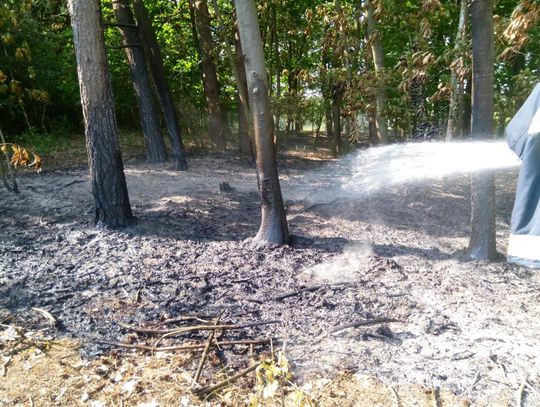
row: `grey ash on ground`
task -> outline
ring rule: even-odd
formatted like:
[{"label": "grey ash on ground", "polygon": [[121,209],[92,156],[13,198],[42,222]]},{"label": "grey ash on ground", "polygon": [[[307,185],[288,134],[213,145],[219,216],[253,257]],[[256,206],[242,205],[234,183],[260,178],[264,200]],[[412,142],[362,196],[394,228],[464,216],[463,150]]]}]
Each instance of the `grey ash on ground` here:
[{"label": "grey ash on ground", "polygon": [[[290,247],[255,248],[249,239],[258,231],[259,201],[255,172],[244,160],[232,155],[192,159],[189,172],[174,172],[160,167],[138,164],[126,166],[130,198],[138,222],[124,231],[97,230],[92,227],[92,200],[85,170],[57,171],[20,178],[21,195],[9,195],[2,189],[0,199],[0,320],[9,314],[29,329],[47,329],[54,335],[73,337],[83,342],[82,352],[89,357],[112,349],[99,341],[129,341],[140,344],[150,339],[120,327],[120,322],[140,326],[156,324],[181,315],[219,315],[223,310],[222,323],[248,324],[272,320],[276,323],[223,332],[218,340],[276,338],[285,349],[300,380],[344,370],[373,375],[395,383],[407,382],[442,388],[474,398],[514,391],[525,376],[535,386],[540,386],[540,274],[501,263],[464,262],[459,254],[468,242],[469,193],[467,176],[454,177],[418,185],[399,186],[362,198],[313,199],[332,182],[333,173],[325,173],[325,163],[285,156],[282,161],[283,192],[293,239]],[[516,172],[498,174],[498,249],[505,250]],[[236,369],[245,363],[247,347],[225,347],[219,362]],[[311,193],[297,199],[298,182],[317,169],[317,177],[310,178]],[[31,307],[46,309],[59,320],[59,328],[54,328]],[[182,341],[204,342],[208,332],[191,332],[181,336]],[[180,338],[167,338],[160,345],[180,344]],[[367,327],[355,322],[380,319]]]}]

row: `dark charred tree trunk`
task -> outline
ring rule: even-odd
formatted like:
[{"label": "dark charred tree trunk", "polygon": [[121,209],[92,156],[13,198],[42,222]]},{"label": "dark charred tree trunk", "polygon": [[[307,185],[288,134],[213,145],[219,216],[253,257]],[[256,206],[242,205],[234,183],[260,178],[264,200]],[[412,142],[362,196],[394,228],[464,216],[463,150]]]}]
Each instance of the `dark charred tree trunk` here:
[{"label": "dark charred tree trunk", "polygon": [[345,84],[343,82],[339,82],[334,84],[332,90],[332,111],[333,133],[332,152],[334,156],[341,155],[343,151],[342,138],[341,112],[341,108],[343,96],[345,88],[344,89]]},{"label": "dark charred tree trunk", "polygon": [[339,103],[333,100],[331,112],[332,111],[333,132],[332,147],[332,153],[334,157],[338,156],[340,152],[341,136],[341,111]]},{"label": "dark charred tree trunk", "polygon": [[113,98],[106,56],[101,16],[96,0],[70,0],[68,4],[71,19],[78,70],[78,75],[85,130],[88,158],[95,208],[95,221],[98,226],[119,227],[125,226],[133,219],[129,199],[118,138]]},{"label": "dark charred tree trunk", "polygon": [[141,125],[145,141],[147,162],[164,162],[166,159],[166,148],[160,131],[159,120],[159,116],[153,98],[153,93],[146,66],[144,51],[138,29],[135,26],[135,22],[129,5],[128,0],[114,0],[113,7],[125,48],[126,55],[130,66],[140,117]]},{"label": "dark charred tree trunk", "polygon": [[381,142],[377,133],[376,116],[376,110],[372,110],[367,113],[368,115],[368,131],[369,139],[372,145],[377,145]]},{"label": "dark charred tree trunk", "polygon": [[226,137],[228,133],[228,128],[224,113],[219,97],[219,86],[217,76],[215,61],[213,56],[214,44],[210,28],[210,17],[206,0],[190,0],[190,6],[193,11],[195,42],[197,43],[201,61],[203,87],[206,101],[209,124],[209,131],[210,139],[215,149],[222,151],[226,149]]},{"label": "dark charred tree trunk", "polygon": [[260,228],[255,239],[259,244],[287,244],[289,240],[288,228],[278,176],[272,118],[268,90],[266,70],[262,43],[254,0],[235,0],[238,28],[245,60],[245,66],[248,88],[248,94],[254,128],[256,155],[256,165],[260,181],[261,203],[262,216]]},{"label": "dark charred tree trunk", "polygon": [[142,0],[132,0],[134,12],[139,28],[143,46],[147,57],[148,57],[150,70],[156,89],[159,103],[163,112],[171,146],[171,156],[175,170],[184,170],[188,168],[183,146],[180,128],[176,111],[167,79],[160,48],[150,20]]},{"label": "dark charred tree trunk", "polygon": [[[475,0],[470,5],[472,30],[473,76],[471,133],[474,140],[483,140],[493,138],[494,56],[493,5],[492,0]],[[492,260],[496,258],[495,222],[495,196],[494,175],[493,171],[481,171],[472,174],[471,181],[471,234],[468,249],[469,256],[473,259],[482,260]]]},{"label": "dark charred tree trunk", "polygon": [[326,133],[327,143],[331,145],[334,139],[333,125],[332,114],[332,110],[331,105],[329,105],[324,107]]}]

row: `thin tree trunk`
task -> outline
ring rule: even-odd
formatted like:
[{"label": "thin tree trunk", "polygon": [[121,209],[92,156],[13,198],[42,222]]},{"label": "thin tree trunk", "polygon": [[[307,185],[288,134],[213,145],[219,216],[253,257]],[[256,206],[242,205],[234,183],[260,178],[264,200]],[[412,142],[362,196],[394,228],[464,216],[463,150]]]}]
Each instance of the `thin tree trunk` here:
[{"label": "thin tree trunk", "polygon": [[212,3],[220,29],[222,36],[223,43],[225,44],[225,50],[232,68],[236,83],[238,100],[238,134],[239,150],[242,155],[250,155],[255,162],[254,152],[252,146],[252,129],[249,120],[249,112],[247,90],[247,85],[245,73],[243,56],[239,38],[235,29],[235,53],[233,53],[232,47],[229,38],[227,34],[225,25],[222,19],[217,0],[212,0]]},{"label": "thin tree trunk", "polygon": [[276,100],[278,104],[279,108],[275,115],[276,119],[275,124],[275,135],[278,140],[280,136],[280,131],[281,111],[280,113],[281,105],[280,101],[281,99],[281,75],[282,71],[281,64],[279,49],[279,37],[276,26],[277,24],[277,13],[274,7],[274,23],[272,28],[274,31],[274,45],[273,43],[274,60],[276,67]]},{"label": "thin tree trunk", "polygon": [[[492,0],[474,0],[471,5],[473,71],[472,116],[471,132],[474,140],[483,140],[493,138],[494,54],[493,7]],[[480,171],[472,174],[471,179],[471,234],[468,249],[469,254],[472,259],[483,260],[492,260],[496,258],[495,224],[495,196],[494,175],[493,171]]]},{"label": "thin tree trunk", "polygon": [[376,118],[376,114],[374,110],[368,112],[368,131],[369,139],[372,145],[378,145],[380,141],[377,133]]},{"label": "thin tree trunk", "polygon": [[367,30],[374,66],[375,74],[378,82],[376,88],[376,105],[377,109],[376,116],[376,121],[378,137],[381,143],[388,143],[388,134],[387,121],[385,113],[386,109],[386,92],[383,75],[385,66],[384,63],[384,56],[382,44],[380,37],[380,33],[377,29],[377,22],[374,15],[374,9],[371,0],[366,0],[365,5],[367,12]]},{"label": "thin tree trunk", "polygon": [[206,103],[209,122],[209,134],[214,148],[223,152],[226,148],[226,136],[228,133],[228,127],[225,118],[224,111],[219,98],[219,86],[218,82],[215,62],[213,56],[214,43],[210,29],[210,17],[206,0],[190,0],[190,6],[193,11],[196,35],[195,40],[199,45],[199,51],[203,76],[202,80]]},{"label": "thin tree trunk", "polygon": [[463,137],[469,137],[471,129],[472,105],[472,77],[470,72],[467,76],[466,81],[464,85],[464,91],[463,114]]},{"label": "thin tree trunk", "polygon": [[334,157],[337,157],[341,152],[341,99],[342,93],[340,83],[334,86],[333,92],[332,109],[331,107],[332,115],[333,129],[333,133],[332,152]]},{"label": "thin tree trunk", "polygon": [[[463,114],[464,92],[464,85],[463,81],[453,69],[451,76],[451,94],[449,108],[449,113],[447,126],[446,139],[448,141],[453,139],[453,138],[461,136],[463,129]],[[460,13],[457,33],[454,48],[456,55],[462,50],[466,38],[468,14],[468,0],[461,0],[460,5]],[[458,57],[463,58],[462,54]]]},{"label": "thin tree trunk", "polygon": [[[126,56],[131,70],[134,89],[138,106],[141,124],[145,141],[147,162],[164,162],[166,159],[166,148],[160,130],[158,113],[154,102],[152,89],[147,70],[144,52],[140,36],[127,0],[117,0],[113,1],[113,7],[125,48]],[[142,46],[131,47],[128,45],[140,45]]]},{"label": "thin tree trunk", "polygon": [[239,112],[239,129],[240,151],[244,154],[250,154],[255,162],[256,157],[254,149],[253,128],[251,124],[249,116],[248,95],[247,79],[244,64],[244,57],[239,36],[235,36],[235,43],[236,52],[235,57],[235,70],[237,71],[238,79],[238,83],[237,85],[239,90],[238,94],[240,107]]},{"label": "thin tree trunk", "polygon": [[266,69],[260,32],[254,0],[235,0],[239,33],[245,58],[245,68],[248,86],[249,101],[255,130],[256,166],[260,178],[261,206],[262,215],[260,228],[255,239],[259,244],[285,244],[289,242],[289,236],[287,223],[278,176],[272,118],[268,90]]},{"label": "thin tree trunk", "polygon": [[326,136],[326,137],[329,144],[330,146],[334,139],[333,125],[332,114],[332,109],[330,105],[324,107],[325,118]]},{"label": "thin tree trunk", "polygon": [[68,4],[72,24],[82,108],[83,112],[88,158],[95,208],[95,221],[98,226],[121,227],[126,226],[133,218],[130,205],[118,138],[113,98],[106,56],[101,16],[96,0],[70,0]]},{"label": "thin tree trunk", "polygon": [[144,48],[149,61],[150,72],[153,78],[157,93],[159,102],[163,112],[171,146],[171,156],[175,170],[185,170],[188,166],[183,147],[180,128],[176,111],[167,79],[160,48],[150,20],[142,0],[133,0],[133,6],[134,12],[139,28]]},{"label": "thin tree trunk", "polygon": [[[346,154],[349,150],[349,141],[352,129],[352,118],[350,114],[345,117],[344,135],[340,136],[339,143],[339,151],[341,155]],[[343,62],[345,69],[347,82],[342,92],[344,93],[347,87],[351,86],[353,77],[351,64],[349,52],[348,52],[346,46],[343,52]],[[341,0],[335,0],[335,4],[336,12],[340,15],[340,19],[345,17],[343,14],[343,10],[341,6]],[[347,34],[339,32],[341,33],[339,34],[344,36]]]}]

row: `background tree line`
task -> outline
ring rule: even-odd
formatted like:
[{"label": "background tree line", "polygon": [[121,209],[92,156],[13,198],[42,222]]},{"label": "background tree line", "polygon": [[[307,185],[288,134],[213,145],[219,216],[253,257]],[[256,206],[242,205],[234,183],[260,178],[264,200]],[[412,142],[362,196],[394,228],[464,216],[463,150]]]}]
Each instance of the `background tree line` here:
[{"label": "background tree line", "polygon": [[[471,39],[466,0],[366,0],[348,1],[267,0],[258,2],[257,9],[268,74],[269,89],[278,142],[285,142],[303,131],[336,154],[344,153],[359,144],[437,137],[460,137],[468,132],[470,119],[471,77]],[[175,112],[188,143],[218,150],[237,143],[239,130],[245,153],[247,132],[244,113],[238,97],[239,66],[242,62],[233,3],[220,0],[142,0],[126,2],[133,10],[133,23],[120,23],[116,1],[101,0],[107,55],[118,123],[121,128],[137,131],[140,127],[136,96],[126,49],[136,51],[143,43],[128,44],[122,29],[140,31],[142,25],[137,18],[137,10],[145,12],[161,56],[162,70],[156,73],[149,72],[151,88],[159,88],[159,75],[165,76]],[[71,23],[66,4],[60,0],[4,0],[0,6],[0,121],[6,134],[47,133],[59,138],[68,134],[80,133],[82,124]],[[494,107],[495,131],[499,134],[538,76],[540,31],[537,24],[540,6],[532,0],[499,0],[494,2],[495,68],[494,74],[495,102]],[[168,128],[166,113],[162,113],[153,129]],[[163,153],[158,145],[153,153],[157,161]],[[157,93],[155,103],[164,104]]]}]

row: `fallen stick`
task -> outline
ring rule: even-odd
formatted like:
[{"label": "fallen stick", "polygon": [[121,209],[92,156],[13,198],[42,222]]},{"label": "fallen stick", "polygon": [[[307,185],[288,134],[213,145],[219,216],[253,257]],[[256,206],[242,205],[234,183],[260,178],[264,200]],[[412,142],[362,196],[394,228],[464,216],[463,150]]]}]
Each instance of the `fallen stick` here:
[{"label": "fallen stick", "polygon": [[533,392],[538,396],[540,396],[540,392],[533,387],[531,383],[527,380],[526,381],[526,386]]},{"label": "fallen stick", "polygon": [[206,323],[210,322],[210,320],[217,317],[216,315],[212,316],[203,316],[187,315],[183,315],[185,316],[181,316],[164,320],[164,321],[159,322],[152,325],[154,327],[156,327],[173,323],[185,321],[192,321],[194,320]]},{"label": "fallen stick", "polygon": [[391,318],[374,318],[376,319],[371,319],[352,322],[341,326],[336,327],[327,333],[326,335],[332,334],[349,328],[353,328],[363,326],[367,326],[385,323],[398,322],[404,322],[399,320]]},{"label": "fallen stick", "polygon": [[440,392],[440,390],[437,386],[436,388],[432,390],[433,403],[433,407],[441,407]]},{"label": "fallen stick", "polygon": [[321,284],[304,288],[299,290],[293,291],[273,297],[269,300],[276,301],[281,301],[287,298],[298,295],[303,294],[301,293],[316,291],[323,288],[329,288],[336,287],[353,284],[352,282],[341,282],[343,283],[327,284]]},{"label": "fallen stick", "polygon": [[224,380],[214,385],[201,388],[194,391],[199,395],[204,396],[210,394],[219,389],[233,383],[240,378],[244,376],[255,370],[259,367],[260,363],[257,363]]},{"label": "fallen stick", "polygon": [[40,314],[48,320],[50,326],[55,327],[59,326],[58,325],[58,321],[51,313],[44,309],[35,307],[30,308]]},{"label": "fallen stick", "polygon": [[247,324],[239,325],[240,324],[217,325],[198,325],[169,329],[160,329],[140,327],[120,322],[117,324],[121,327],[135,332],[141,333],[170,336],[187,332],[199,330],[235,330],[258,326],[273,324],[281,322],[278,320],[272,320],[270,321],[266,321]]},{"label": "fallen stick", "polygon": [[[160,347],[156,347],[147,345],[129,344],[118,342],[110,341],[96,340],[97,343],[105,344],[119,347],[143,350],[147,350],[156,352],[163,351],[186,350],[195,350],[202,349],[206,346],[205,344],[189,345],[170,346]],[[271,339],[262,339],[260,340],[244,340],[230,341],[214,342],[214,346],[222,346],[245,345],[259,345],[269,343],[271,342]]]},{"label": "fallen stick", "polygon": [[516,399],[516,407],[522,407],[523,397],[525,388],[527,384],[527,378],[525,378],[522,382],[518,389]]},{"label": "fallen stick", "polygon": [[[214,328],[210,333],[199,364],[191,385],[191,389],[193,390],[197,384],[209,351],[216,331]],[[214,326],[218,326],[219,322],[221,318],[222,314],[220,314],[215,323]]]},{"label": "fallen stick", "polygon": [[73,181],[72,181],[68,183],[63,185],[63,187],[68,187],[73,185],[77,183],[82,183],[87,181],[83,180],[75,180]]}]

